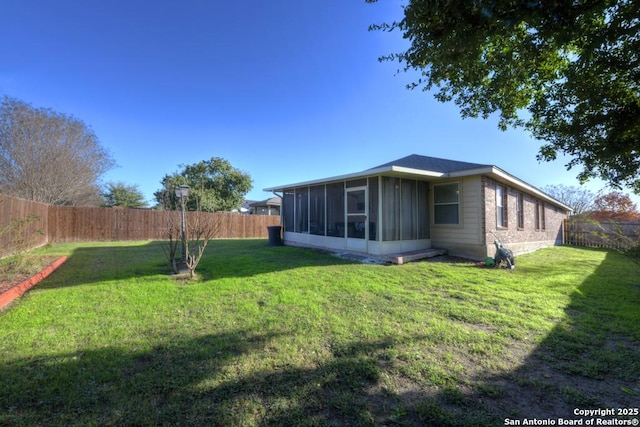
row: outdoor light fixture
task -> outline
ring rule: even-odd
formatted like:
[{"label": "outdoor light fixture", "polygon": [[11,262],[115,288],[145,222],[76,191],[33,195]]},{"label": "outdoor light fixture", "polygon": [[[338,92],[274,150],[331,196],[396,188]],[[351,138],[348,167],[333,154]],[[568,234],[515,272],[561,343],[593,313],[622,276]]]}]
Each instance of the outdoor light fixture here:
[{"label": "outdoor light fixture", "polygon": [[185,199],[189,196],[190,187],[187,185],[181,185],[175,188],[175,193],[176,197],[180,200],[181,208],[181,218],[182,228],[181,232],[182,242],[182,250],[181,259],[177,269],[177,274],[189,272],[186,264],[187,250],[186,227],[185,204]]},{"label": "outdoor light fixture", "polygon": [[176,186],[175,193],[176,197],[177,197],[182,201],[183,196],[184,198],[188,197],[190,189],[190,186],[186,185],[181,185],[177,187]]}]

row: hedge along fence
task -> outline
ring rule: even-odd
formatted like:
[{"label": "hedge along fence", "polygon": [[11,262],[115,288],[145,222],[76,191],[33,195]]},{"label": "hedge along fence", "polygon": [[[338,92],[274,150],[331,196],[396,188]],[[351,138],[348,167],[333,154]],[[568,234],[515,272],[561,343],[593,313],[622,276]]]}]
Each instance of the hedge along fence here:
[{"label": "hedge along fence", "polygon": [[[22,231],[28,241],[25,249],[37,247],[47,243],[98,241],[158,240],[168,238],[167,224],[171,222],[178,227],[181,223],[180,212],[143,209],[84,207],[54,206],[0,195],[0,230],[5,230],[11,225],[31,217],[38,217]],[[280,216],[244,215],[232,213],[208,213],[204,212],[200,215],[210,216],[217,224],[215,238],[268,238],[267,226],[280,225]],[[15,242],[7,232],[0,235],[0,257],[13,253],[15,249]],[[187,221],[197,213],[187,212]]]},{"label": "hedge along fence", "polygon": [[628,222],[600,221],[580,219],[566,219],[564,229],[564,243],[570,245],[593,247],[619,249],[627,249],[640,244],[640,222]]}]

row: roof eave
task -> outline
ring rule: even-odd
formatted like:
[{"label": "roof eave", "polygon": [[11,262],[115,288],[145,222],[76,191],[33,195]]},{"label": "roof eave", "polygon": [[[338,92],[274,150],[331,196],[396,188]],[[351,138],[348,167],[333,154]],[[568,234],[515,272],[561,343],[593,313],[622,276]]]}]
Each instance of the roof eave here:
[{"label": "roof eave", "polygon": [[279,191],[283,191],[287,189],[298,187],[308,186],[338,181],[368,177],[392,172],[405,174],[425,176],[426,177],[443,177],[446,175],[441,172],[428,171],[396,166],[384,166],[386,167],[377,168],[350,174],[341,175],[327,178],[301,182],[262,189],[265,191],[272,192]]},{"label": "roof eave", "polygon": [[378,175],[385,173],[395,172],[404,173],[418,174],[426,176],[442,176],[443,174],[439,173],[419,170],[394,166],[387,166],[379,168],[371,169],[355,173],[341,175],[325,178],[277,186],[263,189],[263,191],[273,192],[278,191],[283,191],[287,189],[298,187],[308,186],[346,180]]},{"label": "roof eave", "polygon": [[486,173],[489,175],[511,183],[514,187],[519,188],[531,194],[533,194],[544,200],[553,204],[569,212],[573,211],[573,209],[565,204],[524,181],[495,166],[491,166],[491,171]]},{"label": "roof eave", "polygon": [[535,195],[567,211],[572,211],[573,209],[538,189],[501,169],[496,166],[487,165],[479,167],[445,173],[397,166],[388,166],[377,168],[355,173],[314,180],[267,188],[263,191],[275,192],[297,187],[309,186],[344,180],[360,178],[388,173],[397,173],[415,176],[421,176],[435,178],[454,178],[478,175],[488,175],[510,183],[515,187],[527,192]]}]

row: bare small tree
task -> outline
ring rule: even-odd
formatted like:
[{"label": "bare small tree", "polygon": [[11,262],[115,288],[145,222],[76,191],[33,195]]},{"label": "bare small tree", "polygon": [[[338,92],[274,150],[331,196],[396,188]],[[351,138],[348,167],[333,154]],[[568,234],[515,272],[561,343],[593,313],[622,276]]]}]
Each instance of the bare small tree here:
[{"label": "bare small tree", "polygon": [[189,212],[187,227],[186,264],[190,274],[190,278],[194,277],[196,269],[208,245],[209,241],[219,234],[220,222],[219,215],[215,213],[205,212],[200,210]]},{"label": "bare small tree", "polygon": [[[216,237],[219,233],[221,223],[219,214],[202,211],[198,203],[196,210],[186,212],[186,243],[184,248],[185,252],[184,256],[186,266],[189,271],[189,276],[192,280],[195,276],[195,271],[202,258],[210,240]],[[181,243],[181,220],[178,211],[165,209],[166,218],[165,233],[167,240],[163,246],[163,250],[175,274],[179,274],[178,261],[179,247]],[[168,194],[171,192],[167,191],[164,193]],[[165,206],[171,206],[166,203]]]},{"label": "bare small tree", "polygon": [[5,96],[0,104],[0,192],[13,196],[55,205],[101,205],[102,199],[98,183],[99,177],[116,164],[102,146],[93,131],[79,119],[47,109],[37,109],[26,103]]},{"label": "bare small tree", "polygon": [[180,240],[180,221],[177,219],[175,211],[169,211],[165,210],[165,234],[166,238],[165,242],[162,246],[164,254],[172,268],[172,270],[176,275],[178,272],[177,260],[178,247]]}]

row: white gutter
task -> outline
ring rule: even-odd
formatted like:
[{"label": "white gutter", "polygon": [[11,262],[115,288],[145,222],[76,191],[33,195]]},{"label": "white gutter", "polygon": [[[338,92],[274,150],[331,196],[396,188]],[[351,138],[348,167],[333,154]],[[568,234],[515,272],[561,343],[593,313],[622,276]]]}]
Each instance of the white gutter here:
[{"label": "white gutter", "polygon": [[489,166],[487,167],[477,168],[453,172],[448,174],[447,177],[461,177],[480,174],[488,175],[510,183],[514,186],[547,201],[572,212],[573,209],[524,181],[495,166]]},{"label": "white gutter", "polygon": [[309,186],[320,184],[325,184],[330,182],[347,180],[372,176],[374,176],[386,173],[395,173],[415,175],[440,178],[445,176],[445,174],[441,172],[437,172],[394,166],[387,166],[380,168],[372,169],[360,172],[313,180],[273,187],[263,189],[263,191],[271,192],[282,191],[289,188]]}]

